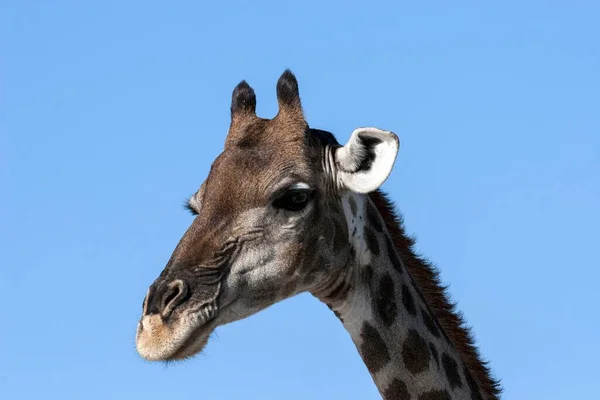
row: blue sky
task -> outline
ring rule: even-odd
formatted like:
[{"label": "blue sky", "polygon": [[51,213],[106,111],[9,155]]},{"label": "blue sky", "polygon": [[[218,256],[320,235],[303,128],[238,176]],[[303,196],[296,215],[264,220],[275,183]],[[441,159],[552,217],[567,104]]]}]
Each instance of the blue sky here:
[{"label": "blue sky", "polygon": [[198,188],[225,142],[231,90],[243,78],[256,89],[259,115],[270,118],[276,114],[275,81],[288,66],[296,73],[310,126],[331,130],[343,143],[356,126],[373,125],[396,132],[402,143],[394,171],[384,186],[405,216],[409,232],[418,236],[418,250],[435,262],[473,329],[481,351],[505,386],[505,399],[577,399],[597,394],[600,324],[596,316],[599,273],[600,179],[600,9],[591,2],[435,2],[258,2],[164,2],[130,1],[77,2],[3,1],[0,7],[0,257],[0,397],[8,399],[157,399],[174,398],[245,399],[377,399],[378,393],[345,330],[326,307],[308,295],[297,296],[252,317],[219,329],[204,354],[184,363],[164,365],[145,362],[135,353],[134,334],[147,286],[157,277],[191,220],[181,202]]}]

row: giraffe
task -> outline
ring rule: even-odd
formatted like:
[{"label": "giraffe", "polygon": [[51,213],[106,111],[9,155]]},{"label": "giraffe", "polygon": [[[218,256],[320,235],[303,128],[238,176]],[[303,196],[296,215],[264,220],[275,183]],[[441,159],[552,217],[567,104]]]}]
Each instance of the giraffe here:
[{"label": "giraffe", "polygon": [[248,317],[282,300],[303,292],[309,292],[329,307],[347,330],[383,399],[443,400],[448,399],[499,399],[501,387],[482,359],[462,318],[455,310],[438,278],[437,270],[413,251],[413,240],[406,235],[402,221],[387,196],[379,189],[393,169],[399,147],[396,133],[372,127],[356,128],[345,145],[341,146],[330,132],[309,127],[304,117],[296,77],[286,69],[276,84],[279,111],[272,120],[256,116],[256,97],[252,88],[243,80],[232,90],[231,120],[223,151],[214,161],[206,179],[186,204],[195,217],[173,252],[163,271],[148,289],[136,334],[136,349],[142,357],[150,361],[184,359],[199,353],[216,327]]}]

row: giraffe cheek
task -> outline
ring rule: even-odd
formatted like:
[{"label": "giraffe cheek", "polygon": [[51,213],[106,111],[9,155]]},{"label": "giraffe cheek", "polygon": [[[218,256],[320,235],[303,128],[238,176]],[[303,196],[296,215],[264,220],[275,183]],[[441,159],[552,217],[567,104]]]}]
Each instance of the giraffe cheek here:
[{"label": "giraffe cheek", "polygon": [[304,257],[306,250],[306,246],[299,242],[295,242],[288,245],[280,258],[278,264],[282,266],[283,271],[283,276],[285,280],[293,279],[293,276],[297,274],[301,268]]}]

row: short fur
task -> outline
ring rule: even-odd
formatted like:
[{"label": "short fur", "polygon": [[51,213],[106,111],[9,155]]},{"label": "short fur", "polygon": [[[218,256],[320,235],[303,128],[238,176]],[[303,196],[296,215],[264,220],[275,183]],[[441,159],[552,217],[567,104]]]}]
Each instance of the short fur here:
[{"label": "short fur", "polygon": [[[184,359],[201,351],[213,330],[218,326],[250,316],[278,301],[309,289],[327,304],[333,299],[344,299],[351,287],[340,273],[353,253],[347,242],[347,230],[341,226],[345,220],[344,211],[335,200],[338,193],[329,187],[335,180],[326,172],[339,145],[331,133],[309,128],[303,117],[296,78],[287,70],[278,81],[277,92],[280,111],[272,121],[256,117],[254,91],[242,81],[232,93],[232,119],[223,153],[213,162],[209,176],[188,204],[198,214],[178,244],[164,270],[151,286],[144,302],[143,315],[137,328],[136,341],[138,352],[148,360]],[[376,191],[369,194],[393,241],[378,242],[376,232],[383,235],[383,222],[368,216],[371,226],[361,225],[363,243],[368,255],[377,256],[395,246],[403,264],[394,256],[389,260],[397,271],[407,268],[413,279],[414,290],[423,300],[417,308],[411,295],[402,298],[409,315],[423,314],[423,326],[437,339],[442,334],[462,359],[460,364],[443,352],[433,354],[437,365],[443,366],[449,385],[461,385],[459,369],[463,372],[473,400],[480,399],[481,390],[487,398],[498,399],[500,386],[481,359],[461,316],[449,301],[436,269],[412,251],[413,241],[405,233],[401,218],[396,215],[392,204],[382,192]],[[380,331],[392,324],[401,306],[372,297],[380,322],[362,320],[359,349],[370,373],[376,373],[399,352],[390,352]],[[267,205],[280,195],[273,186],[294,173],[294,182],[324,189],[331,196],[321,196],[315,190],[315,208],[305,216],[282,214]],[[416,332],[401,353],[408,373],[420,373],[429,363],[427,355],[431,346]],[[386,398],[402,397],[406,391],[406,382],[394,380],[379,388]],[[386,274],[380,279],[377,291],[387,300],[395,293],[394,284]],[[450,398],[448,391],[435,389],[418,395],[420,399]],[[373,277],[373,268],[366,264],[364,273],[369,282]],[[317,182],[314,173],[324,167],[325,173],[316,175],[327,182]],[[318,246],[323,239],[332,246]],[[409,294],[411,289],[402,287]]]},{"label": "short fur", "polygon": [[382,191],[378,190],[369,194],[386,224],[387,229],[404,264],[408,269],[410,274],[426,299],[432,310],[455,347],[460,353],[467,367],[472,373],[484,393],[492,399],[498,399],[502,391],[499,381],[493,377],[486,361],[482,360],[469,329],[465,324],[463,317],[456,309],[455,304],[449,301],[446,287],[441,284],[438,271],[431,263],[416,254],[413,250],[415,241],[406,234],[402,217],[397,214],[393,204]]}]

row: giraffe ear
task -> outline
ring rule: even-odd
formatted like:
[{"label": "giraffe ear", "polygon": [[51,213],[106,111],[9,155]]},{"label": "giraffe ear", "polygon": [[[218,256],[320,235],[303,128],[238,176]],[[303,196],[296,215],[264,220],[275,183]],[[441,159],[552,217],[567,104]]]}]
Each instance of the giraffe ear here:
[{"label": "giraffe ear", "polygon": [[365,127],[354,130],[347,144],[336,151],[334,157],[340,186],[359,193],[367,193],[378,189],[388,177],[393,167],[399,148],[399,139],[393,132],[371,127]]}]

